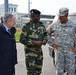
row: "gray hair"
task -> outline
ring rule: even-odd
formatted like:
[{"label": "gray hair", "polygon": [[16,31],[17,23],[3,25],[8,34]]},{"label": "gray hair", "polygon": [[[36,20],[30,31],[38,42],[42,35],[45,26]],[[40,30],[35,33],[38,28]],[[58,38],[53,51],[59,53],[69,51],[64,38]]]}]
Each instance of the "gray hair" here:
[{"label": "gray hair", "polygon": [[6,13],[4,16],[4,22],[5,24],[8,20],[12,20],[12,16],[13,17],[15,16],[10,13]]}]

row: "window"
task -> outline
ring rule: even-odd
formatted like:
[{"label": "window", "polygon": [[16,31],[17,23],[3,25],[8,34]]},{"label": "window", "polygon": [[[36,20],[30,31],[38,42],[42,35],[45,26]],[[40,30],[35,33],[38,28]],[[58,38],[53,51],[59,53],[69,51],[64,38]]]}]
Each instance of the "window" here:
[{"label": "window", "polygon": [[14,12],[16,12],[16,8],[14,8]]},{"label": "window", "polygon": [[9,7],[9,11],[10,13],[10,9]]},{"label": "window", "polygon": [[11,8],[11,12],[13,12],[13,8]]},{"label": "window", "polygon": [[20,20],[20,17],[17,18]]}]

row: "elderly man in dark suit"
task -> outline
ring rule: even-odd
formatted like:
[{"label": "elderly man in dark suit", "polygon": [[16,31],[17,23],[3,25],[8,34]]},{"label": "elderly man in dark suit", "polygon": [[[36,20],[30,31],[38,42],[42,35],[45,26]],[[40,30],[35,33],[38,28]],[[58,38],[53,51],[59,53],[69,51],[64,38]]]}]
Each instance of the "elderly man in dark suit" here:
[{"label": "elderly man in dark suit", "polygon": [[6,13],[4,16],[4,21],[5,22],[1,23],[0,28],[0,75],[15,75],[15,65],[17,62],[17,56],[16,43],[14,33],[15,35],[16,29],[15,30],[14,26],[16,23],[15,17],[11,14],[10,13]]}]

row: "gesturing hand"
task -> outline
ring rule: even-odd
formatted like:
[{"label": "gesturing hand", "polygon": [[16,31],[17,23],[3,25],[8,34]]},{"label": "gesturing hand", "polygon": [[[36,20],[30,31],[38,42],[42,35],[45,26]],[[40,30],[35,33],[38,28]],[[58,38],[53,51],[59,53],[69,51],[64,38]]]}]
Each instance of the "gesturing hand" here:
[{"label": "gesturing hand", "polygon": [[59,46],[58,46],[55,44],[53,44],[52,47],[57,50]]},{"label": "gesturing hand", "polygon": [[34,44],[40,46],[42,46],[42,41],[33,41]]},{"label": "gesturing hand", "polygon": [[76,52],[76,47],[73,47],[72,50],[75,54]]}]

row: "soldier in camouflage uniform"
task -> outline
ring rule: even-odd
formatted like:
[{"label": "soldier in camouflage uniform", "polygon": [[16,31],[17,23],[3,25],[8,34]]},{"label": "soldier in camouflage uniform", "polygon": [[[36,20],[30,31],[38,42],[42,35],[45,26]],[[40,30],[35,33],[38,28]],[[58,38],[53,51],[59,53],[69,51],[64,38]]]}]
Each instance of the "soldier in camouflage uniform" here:
[{"label": "soldier in camouflage uniform", "polygon": [[51,40],[53,42],[50,43],[52,47],[56,50],[56,56],[55,54],[56,60],[56,67],[57,71],[56,69],[56,75],[64,75],[64,68],[67,73],[67,75],[74,75],[75,65],[75,53],[73,52],[76,52],[76,47],[74,47],[75,40],[74,39],[76,31],[76,24],[72,22],[72,21],[68,19],[68,15],[69,9],[67,8],[62,8],[59,10],[59,14],[57,15],[59,15],[58,20],[51,25],[49,25],[51,26],[46,29],[49,30],[50,28],[50,31],[54,31],[54,40],[53,41]]},{"label": "soldier in camouflage uniform", "polygon": [[40,75],[42,71],[43,57],[43,53],[41,47],[41,46],[46,44],[47,39],[47,35],[46,30],[43,24],[41,24],[43,23],[39,21],[40,19],[40,14],[41,12],[39,10],[33,9],[30,11],[30,22],[27,23],[23,26],[22,31],[20,37],[20,41],[23,45],[24,43],[25,51],[25,59],[27,70],[27,75]]}]

